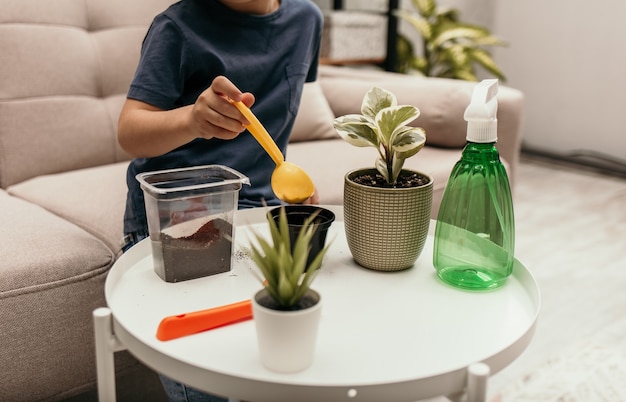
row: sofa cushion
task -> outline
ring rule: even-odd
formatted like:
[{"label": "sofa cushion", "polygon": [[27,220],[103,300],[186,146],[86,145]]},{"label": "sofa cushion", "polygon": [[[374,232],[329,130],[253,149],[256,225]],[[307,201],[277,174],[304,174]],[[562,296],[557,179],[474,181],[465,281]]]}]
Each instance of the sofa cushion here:
[{"label": "sofa cushion", "polygon": [[303,92],[298,114],[297,114],[290,138],[290,142],[295,142],[317,140],[324,139],[339,138],[333,126],[334,115],[323,92],[319,81],[304,84]]},{"label": "sofa cushion", "polygon": [[461,147],[466,143],[465,132],[466,123],[463,118],[464,111],[471,95],[472,86],[460,85],[453,80],[433,79],[425,80],[419,77],[412,77],[398,74],[398,77],[378,80],[357,80],[341,77],[322,77],[321,82],[323,90],[330,103],[334,113],[339,116],[349,114],[360,113],[359,108],[363,97],[369,89],[377,85],[392,92],[396,95],[399,104],[411,104],[419,108],[421,115],[409,125],[422,127],[426,130],[427,143],[438,146],[452,148]]},{"label": "sofa cushion", "polygon": [[[310,175],[316,187],[320,197],[320,204],[341,205],[343,201],[343,182],[345,174],[354,169],[374,166],[374,162],[377,155],[375,149],[354,147],[341,139],[334,140],[294,143],[288,145],[287,160],[299,165]],[[432,176],[434,181],[434,207],[432,218],[436,217],[437,208],[453,166],[460,157],[460,151],[451,153],[449,149],[426,147],[418,155],[408,159],[405,163],[405,167],[423,172]],[[325,167],[320,169],[320,159],[324,160]]]},{"label": "sofa cushion", "polygon": [[86,274],[91,275],[103,272],[114,262],[114,254],[102,242],[75,225],[60,218],[46,211],[41,207],[12,196],[0,190],[0,252],[2,256],[0,263],[0,299],[22,292],[32,292],[42,287],[59,286],[65,281],[71,281]]},{"label": "sofa cushion", "polygon": [[174,1],[168,0],[149,0],[128,2],[120,0],[103,1],[95,0],[63,0],[49,4],[34,0],[3,0],[0,4],[0,48],[3,52],[0,67],[0,187],[4,188],[37,175],[53,173],[128,160],[129,156],[118,146],[116,136],[119,111],[137,65],[141,43],[150,22],[154,16]]},{"label": "sofa cushion", "polygon": [[[363,68],[351,68],[323,65],[319,68],[319,78],[322,88],[335,115],[339,116],[352,113],[359,113],[360,102],[367,91],[374,85],[378,85],[393,92],[397,96],[399,104],[411,104],[420,108],[421,114],[411,125],[423,127],[426,131],[426,145],[449,148],[462,148],[466,142],[466,123],[463,116],[471,98],[473,89],[476,83],[468,81],[407,75]],[[522,91],[500,84],[498,91],[498,148],[503,159],[509,163],[511,184],[515,177],[515,168],[518,164],[521,141],[521,133],[524,98]]]},{"label": "sofa cushion", "polygon": [[27,99],[5,103],[0,101],[0,187],[6,187],[35,176],[66,171],[104,164],[128,159],[111,133],[115,132],[114,113],[121,108],[122,98],[118,97],[101,100],[95,98],[66,96],[43,99]]},{"label": "sofa cushion", "polygon": [[104,305],[103,283],[106,275],[114,259],[113,253],[103,243],[80,228],[46,211],[40,207],[11,196],[0,189],[0,316],[0,366],[9,371],[11,375],[3,375],[0,384],[0,400],[52,400],[57,395],[95,378],[92,325],[84,325],[91,321],[91,311],[96,307]]},{"label": "sofa cushion", "polygon": [[127,162],[119,163],[33,178],[8,188],[10,194],[39,205],[58,216],[71,222],[101,240],[116,256],[120,252],[123,233],[123,219],[127,189],[126,184],[126,174]]}]

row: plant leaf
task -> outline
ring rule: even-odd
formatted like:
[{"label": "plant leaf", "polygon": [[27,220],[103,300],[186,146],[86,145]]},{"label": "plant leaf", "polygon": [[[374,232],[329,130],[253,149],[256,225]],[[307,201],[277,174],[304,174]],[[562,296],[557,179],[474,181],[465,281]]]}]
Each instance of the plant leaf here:
[{"label": "plant leaf", "polygon": [[473,49],[471,52],[471,56],[473,60],[474,60],[482,66],[488,71],[503,81],[507,81],[505,77],[491,56],[490,53],[482,49]]},{"label": "plant leaf", "polygon": [[[289,235],[288,219],[287,218],[285,209],[281,208],[279,211],[279,217],[277,230],[272,231],[273,237],[274,245],[280,244],[284,244],[287,250],[291,250],[291,239]],[[275,223],[273,219],[269,218],[268,221],[271,223]]]},{"label": "plant leaf", "polygon": [[304,279],[302,284],[298,287],[294,293],[293,299],[295,304],[299,300],[301,299],[310,287],[311,284],[319,271],[319,268],[314,270],[310,270],[305,273]]},{"label": "plant leaf", "polygon": [[395,69],[395,71],[406,74],[410,71],[411,67],[411,63],[410,61],[413,56],[414,52],[413,45],[410,40],[403,35],[398,32],[398,36],[396,44],[396,49],[397,59]]},{"label": "plant leaf", "polygon": [[435,14],[436,9],[436,5],[435,0],[412,0],[413,4],[420,14],[425,17],[429,17]]},{"label": "plant leaf", "polygon": [[475,39],[475,44],[478,46],[508,46],[508,42],[505,41],[499,38],[492,35],[491,35]]},{"label": "plant leaf", "polygon": [[423,57],[412,57],[410,60],[410,65],[414,70],[418,72],[422,75],[427,75],[428,65],[428,64],[427,60]]},{"label": "plant leaf", "polygon": [[399,175],[401,171],[405,161],[405,158],[400,158],[396,156],[393,160],[392,165],[392,178],[391,182],[394,183],[396,182]]},{"label": "plant leaf", "polygon": [[465,46],[454,44],[449,46],[444,49],[444,54],[449,62],[457,69],[465,68],[471,64],[471,60],[469,56],[466,52]]},{"label": "plant leaf", "polygon": [[313,234],[316,226],[312,223],[319,212],[316,212],[308,217],[303,224],[296,239],[292,253],[293,259],[293,266],[292,273],[294,285],[297,285],[306,268],[306,262],[308,258],[311,246],[310,245]]},{"label": "plant leaf", "polygon": [[249,254],[251,258],[259,268],[264,278],[268,281],[269,287],[276,287],[278,284],[278,275],[269,262],[278,258],[277,250],[273,247],[255,230],[251,229],[253,235],[258,244],[258,247],[253,244],[250,245]]},{"label": "plant leaf", "polygon": [[445,43],[452,40],[458,40],[462,39],[471,41],[489,36],[489,32],[485,28],[468,25],[457,25],[455,24],[445,29],[441,30],[433,40],[433,45],[436,47],[441,47]]},{"label": "plant leaf", "polygon": [[454,75],[451,77],[463,80],[476,82],[479,81],[478,78],[474,72],[470,70],[459,70],[461,69],[453,71]]},{"label": "plant leaf", "polygon": [[453,23],[458,23],[460,19],[460,14],[458,9],[449,6],[447,7],[438,7],[436,15],[438,23],[439,24],[452,22]]},{"label": "plant leaf", "polygon": [[379,147],[379,140],[375,125],[369,118],[361,115],[353,114],[339,117],[334,120],[333,125],[339,135],[346,141],[352,145],[360,147],[364,147],[371,146],[377,148]]},{"label": "plant leaf", "polygon": [[389,148],[393,140],[393,135],[397,128],[404,126],[414,120],[419,116],[420,112],[417,107],[409,105],[388,107],[380,111],[376,116],[376,123],[380,130],[381,141]]},{"label": "plant leaf", "polygon": [[424,129],[417,127],[403,127],[394,137],[393,148],[396,153],[396,158],[402,159],[406,159],[416,154],[424,147],[426,140],[426,135]]},{"label": "plant leaf", "polygon": [[403,10],[395,10],[394,14],[407,22],[413,26],[419,33],[424,39],[428,40],[432,37],[433,33],[433,28],[427,19],[420,17],[410,13]]},{"label": "plant leaf", "polygon": [[388,171],[386,162],[383,158],[379,157],[378,157],[375,162],[375,167],[378,172],[383,176],[388,183],[392,183],[394,182],[390,180],[391,178]]},{"label": "plant leaf", "polygon": [[380,110],[397,105],[397,100],[395,95],[389,91],[378,87],[372,87],[366,94],[363,99],[361,107],[361,114],[373,120],[379,112]]},{"label": "plant leaf", "polygon": [[[290,301],[295,290],[294,285],[289,279],[288,275],[287,277],[288,268],[284,266],[279,270],[279,278],[277,290],[279,296],[279,300],[275,300],[283,305],[289,305],[285,301]],[[279,247],[284,249],[284,244],[280,244]],[[281,263],[287,262],[284,259],[280,259]]]}]

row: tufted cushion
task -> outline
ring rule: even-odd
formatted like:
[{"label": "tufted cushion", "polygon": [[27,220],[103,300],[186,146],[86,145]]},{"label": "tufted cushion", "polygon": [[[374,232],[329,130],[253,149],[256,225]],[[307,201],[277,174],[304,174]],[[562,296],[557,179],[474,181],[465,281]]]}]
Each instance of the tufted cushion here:
[{"label": "tufted cushion", "polygon": [[0,187],[5,188],[13,184],[35,176],[127,160],[128,156],[117,143],[117,119],[137,63],[141,43],[148,25],[154,16],[171,4],[171,0],[148,0],[128,2],[120,0],[58,0],[52,3],[33,0],[2,0],[0,4],[0,48],[3,56],[0,65]]}]

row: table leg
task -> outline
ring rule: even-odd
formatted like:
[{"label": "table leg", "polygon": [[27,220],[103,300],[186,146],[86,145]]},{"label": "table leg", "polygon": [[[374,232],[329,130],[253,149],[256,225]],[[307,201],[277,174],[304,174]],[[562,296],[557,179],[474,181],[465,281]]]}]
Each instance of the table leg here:
[{"label": "table leg", "polygon": [[114,352],[124,350],[125,348],[113,333],[112,324],[112,313],[110,309],[102,307],[93,310],[95,339],[97,373],[98,395],[99,401],[115,402],[116,398],[115,372],[114,361]]},{"label": "table leg", "polygon": [[467,402],[485,402],[487,397],[487,384],[490,373],[490,369],[488,365],[483,363],[475,363],[468,367],[467,399]]}]

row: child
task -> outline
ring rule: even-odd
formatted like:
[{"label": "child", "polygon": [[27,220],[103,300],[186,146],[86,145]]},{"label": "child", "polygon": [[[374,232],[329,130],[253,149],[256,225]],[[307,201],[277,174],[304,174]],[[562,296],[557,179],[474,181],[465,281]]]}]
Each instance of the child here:
[{"label": "child", "polygon": [[[127,172],[128,194],[124,225],[127,243],[124,248],[148,234],[143,193],[135,177],[140,172],[209,164],[221,164],[236,169],[250,178],[251,186],[244,186],[239,195],[239,208],[262,206],[263,199],[269,205],[279,205],[269,183],[275,164],[250,134],[243,133],[246,120],[226,98],[241,101],[250,106],[284,153],[299,104],[304,82],[316,80],[320,40],[323,20],[319,9],[309,0],[209,0],[182,0],[155,18],[143,44],[139,65],[120,116],[118,138],[120,145],[134,157]],[[311,202],[318,201],[315,194]]]},{"label": "child", "polygon": [[[119,120],[118,140],[121,146],[134,157],[127,171],[128,194],[124,222],[125,250],[148,235],[143,193],[135,177],[140,172],[209,164],[221,164],[235,169],[249,177],[252,186],[244,186],[239,195],[239,208],[280,204],[270,187],[270,178],[275,165],[252,136],[244,130],[245,119],[227,98],[249,105],[284,153],[298,109],[303,85],[316,79],[323,19],[320,11],[311,0],[180,0],[155,18],[143,42],[140,61]],[[174,384],[182,398],[189,390],[181,384]],[[308,202],[318,202],[316,193]],[[173,383],[165,378],[163,383]]]}]

